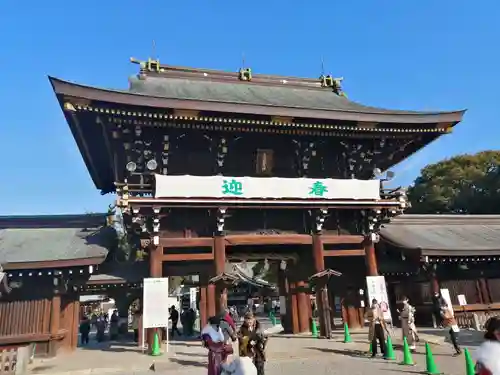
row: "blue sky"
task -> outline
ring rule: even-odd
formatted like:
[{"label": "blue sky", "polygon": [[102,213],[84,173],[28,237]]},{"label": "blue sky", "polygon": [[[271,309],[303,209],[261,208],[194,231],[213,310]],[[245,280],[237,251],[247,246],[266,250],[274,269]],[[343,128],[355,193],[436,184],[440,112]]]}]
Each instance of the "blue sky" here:
[{"label": "blue sky", "polygon": [[320,75],[323,56],[327,73],[344,77],[344,89],[351,99],[367,104],[399,109],[440,110],[468,109],[465,120],[451,135],[447,135],[395,168],[398,184],[410,184],[425,164],[460,153],[499,148],[500,128],[499,124],[500,2],[491,0],[476,2],[467,0],[368,0],[299,2],[279,0],[233,2],[196,0],[143,2],[123,0],[73,2],[48,0],[41,2],[0,1],[0,66],[2,70],[0,89],[0,167],[2,172],[0,214],[40,214],[103,211],[114,198],[109,196],[102,197],[93,185],[48,82],[47,74],[85,84],[114,88],[127,88],[127,76],[136,73],[137,66],[127,62],[131,56],[144,59],[151,54],[152,40],[156,40],[156,51],[162,63],[235,71],[239,69],[243,51],[248,65],[256,72],[313,77]]}]

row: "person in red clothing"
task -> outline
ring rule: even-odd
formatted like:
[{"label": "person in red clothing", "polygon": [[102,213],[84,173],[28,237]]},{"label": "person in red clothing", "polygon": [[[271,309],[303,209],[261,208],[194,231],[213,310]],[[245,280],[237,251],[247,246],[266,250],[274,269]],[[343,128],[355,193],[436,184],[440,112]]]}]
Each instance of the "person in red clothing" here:
[{"label": "person in red clothing", "polygon": [[477,361],[476,366],[476,375],[500,375],[500,318],[496,316],[491,318],[486,322],[485,327],[486,331],[485,336],[485,341],[478,349],[476,357]]}]

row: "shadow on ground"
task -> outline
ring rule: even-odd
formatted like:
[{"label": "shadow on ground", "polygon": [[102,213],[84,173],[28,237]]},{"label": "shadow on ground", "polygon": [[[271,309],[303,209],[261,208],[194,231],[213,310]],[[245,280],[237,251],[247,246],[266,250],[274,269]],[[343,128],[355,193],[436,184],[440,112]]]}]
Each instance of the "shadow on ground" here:
[{"label": "shadow on ground", "polygon": [[196,367],[201,367],[206,368],[207,364],[205,362],[193,360],[186,360],[173,357],[168,359],[171,363],[175,363],[179,365],[185,366]]},{"label": "shadow on ground", "polygon": [[352,357],[365,358],[369,358],[369,354],[367,351],[355,350],[351,350],[349,349],[343,350],[328,348],[307,347],[306,349],[310,350],[319,351],[326,354],[336,354],[348,356]]}]

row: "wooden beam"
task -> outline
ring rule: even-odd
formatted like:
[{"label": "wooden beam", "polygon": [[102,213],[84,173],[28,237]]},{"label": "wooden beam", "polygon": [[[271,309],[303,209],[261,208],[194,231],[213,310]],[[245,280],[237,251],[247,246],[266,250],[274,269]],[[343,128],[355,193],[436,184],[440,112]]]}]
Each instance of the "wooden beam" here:
[{"label": "wooden beam", "polygon": [[323,234],[322,236],[322,240],[323,244],[339,244],[344,243],[346,244],[359,243],[361,248],[361,245],[364,239],[364,237],[360,235],[331,235]]},{"label": "wooden beam", "polygon": [[288,235],[230,235],[225,237],[226,243],[228,245],[238,246],[239,245],[267,245],[296,244],[298,245],[311,244],[312,240],[310,235],[294,234]]},{"label": "wooden beam", "polygon": [[161,256],[162,261],[176,262],[187,261],[200,261],[211,260],[215,259],[213,253],[199,253],[197,254],[165,254]]},{"label": "wooden beam", "polygon": [[365,254],[365,250],[363,249],[352,249],[354,250],[348,249],[350,250],[324,250],[323,253],[325,257],[336,257],[355,256],[364,256]]},{"label": "wooden beam", "polygon": [[187,247],[212,247],[213,243],[213,237],[182,238],[169,238],[161,237],[159,241],[159,246],[162,247],[184,248]]}]

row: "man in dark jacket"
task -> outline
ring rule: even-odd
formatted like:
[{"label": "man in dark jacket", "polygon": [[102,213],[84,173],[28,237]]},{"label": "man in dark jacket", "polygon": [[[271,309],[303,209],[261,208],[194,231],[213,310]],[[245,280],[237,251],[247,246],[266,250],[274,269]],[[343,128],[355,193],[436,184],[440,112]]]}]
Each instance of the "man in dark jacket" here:
[{"label": "man in dark jacket", "polygon": [[174,336],[174,332],[181,336],[181,334],[177,326],[178,324],[179,318],[179,314],[178,310],[176,310],[175,306],[171,306],[170,312],[170,316],[169,318],[172,322],[171,337],[173,338]]},{"label": "man in dark jacket", "polygon": [[442,327],[442,323],[441,306],[443,306],[445,302],[439,292],[436,292],[432,298],[432,301],[433,315],[435,319],[437,328],[438,327]]}]

